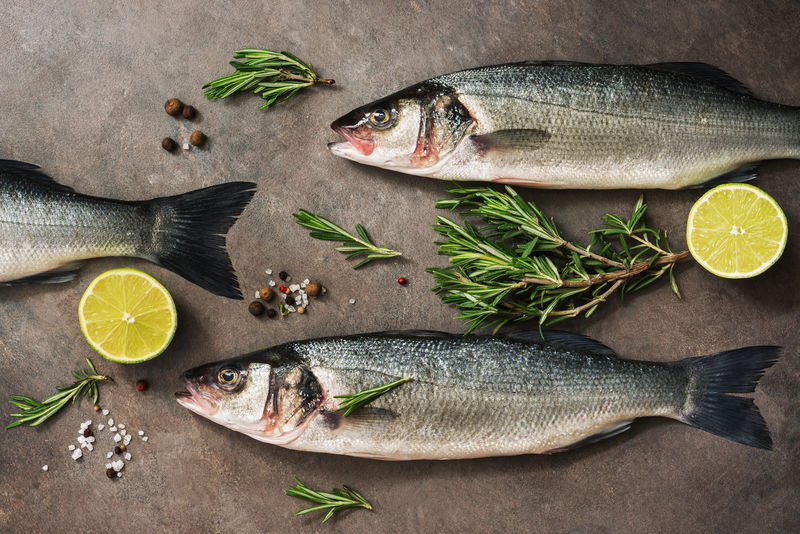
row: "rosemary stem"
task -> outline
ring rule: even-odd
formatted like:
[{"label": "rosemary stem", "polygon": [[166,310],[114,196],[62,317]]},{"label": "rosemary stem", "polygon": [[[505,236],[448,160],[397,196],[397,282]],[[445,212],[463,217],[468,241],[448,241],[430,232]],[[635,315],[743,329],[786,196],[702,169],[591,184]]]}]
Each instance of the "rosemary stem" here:
[{"label": "rosemary stem", "polygon": [[668,253],[659,247],[655,245],[648,240],[640,237],[634,234],[628,234],[628,236],[650,248],[655,251],[661,254],[668,255]]},{"label": "rosemary stem", "polygon": [[686,258],[689,254],[688,249],[677,253],[671,254],[667,254],[653,262],[645,261],[636,264],[626,269],[624,268],[616,271],[594,275],[585,280],[578,281],[572,280],[563,280],[559,282],[555,282],[551,280],[539,278],[523,278],[519,281],[525,285],[535,284],[536,285],[554,285],[560,287],[587,287],[615,280],[622,280],[633,277],[645,271],[652,266],[671,264]]},{"label": "rosemary stem", "polygon": [[570,250],[575,252],[584,257],[592,258],[605,264],[616,267],[620,269],[626,269],[624,264],[599,255],[581,247],[576,246],[570,242],[562,239],[560,245]]},{"label": "rosemary stem", "polygon": [[612,294],[624,283],[623,278],[614,282],[611,287],[598,297],[589,302],[575,308],[567,310],[552,311],[549,316],[561,316],[566,315],[570,317],[574,317],[596,305],[604,301]]}]

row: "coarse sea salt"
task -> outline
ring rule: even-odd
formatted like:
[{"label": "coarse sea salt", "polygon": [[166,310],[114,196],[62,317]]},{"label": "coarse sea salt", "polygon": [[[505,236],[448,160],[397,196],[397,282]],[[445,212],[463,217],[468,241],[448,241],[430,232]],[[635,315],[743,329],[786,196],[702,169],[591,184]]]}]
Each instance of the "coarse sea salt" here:
[{"label": "coarse sea salt", "polygon": [[125,453],[125,459],[129,461],[133,458],[132,457],[131,453],[127,452],[129,453]]},{"label": "coarse sea salt", "polygon": [[297,284],[291,284],[289,287],[289,288],[291,292],[295,292],[299,290],[300,288],[301,287]]},{"label": "coarse sea salt", "polygon": [[128,433],[127,432],[125,429],[121,429],[120,432],[121,435],[124,436]]},{"label": "coarse sea salt", "polygon": [[253,297],[257,299],[260,298],[260,291],[258,290],[256,291],[255,292],[255,297]]},{"label": "coarse sea salt", "polygon": [[102,430],[106,427],[105,426],[104,424],[98,424],[98,430]]},{"label": "coarse sea salt", "polygon": [[42,470],[46,472],[47,470],[48,472],[49,466],[46,464],[42,466]]},{"label": "coarse sea salt", "polygon": [[268,284],[270,287],[274,287],[276,284],[274,280],[270,280]]},{"label": "coarse sea salt", "polygon": [[106,465],[105,463],[105,468],[107,469],[112,468],[112,464],[111,463],[107,463]]},{"label": "coarse sea salt", "polygon": [[146,436],[144,436],[143,435],[142,440],[146,442],[148,441],[148,437]]},{"label": "coarse sea salt", "polygon": [[82,455],[82,451],[79,449],[75,449],[72,454],[72,459],[75,460],[79,459]]},{"label": "coarse sea salt", "polygon": [[122,440],[122,438],[120,434],[118,433],[116,434],[115,434],[113,438],[115,442],[118,442]]},{"label": "coarse sea salt", "polygon": [[124,445],[128,445],[130,443],[131,439],[131,435],[125,435],[123,439],[123,443]]},{"label": "coarse sea salt", "polygon": [[104,416],[109,414],[109,410],[108,409],[104,409],[103,408],[102,413]]},{"label": "coarse sea salt", "polygon": [[353,305],[354,304],[356,303],[356,300],[352,298],[350,299],[349,300],[349,304]]},{"label": "coarse sea salt", "polygon": [[93,436],[89,436],[85,438],[85,440],[87,443],[91,443],[95,441],[96,438]]},{"label": "coarse sea salt", "polygon": [[122,470],[124,466],[124,462],[122,460],[118,460],[113,462],[112,461],[111,465],[114,470],[118,472]]},{"label": "coarse sea salt", "polygon": [[116,475],[117,477],[121,477],[122,475],[122,473],[121,472],[117,472]]},{"label": "coarse sea salt", "polygon": [[69,450],[71,451],[75,450],[75,446],[74,444],[70,444],[68,447]]},{"label": "coarse sea salt", "polygon": [[92,444],[87,442],[85,445],[85,448],[89,451],[93,451],[93,446]]},{"label": "coarse sea salt", "polygon": [[124,424],[119,424],[116,426],[120,429],[125,429],[126,427],[126,425]]},{"label": "coarse sea salt", "polygon": [[106,456],[108,459],[112,458],[113,454],[113,450],[112,452],[108,452],[106,455]]},{"label": "coarse sea salt", "polygon": [[117,431],[117,427],[116,426],[112,426],[108,429],[112,432],[116,432]]},{"label": "coarse sea salt", "polygon": [[139,430],[138,433],[139,436],[143,436],[144,435],[144,431],[143,430]]},{"label": "coarse sea salt", "polygon": [[309,282],[310,284],[310,280],[307,278],[305,279],[304,279],[302,283],[304,286],[308,284]]},{"label": "coarse sea salt", "polygon": [[270,269],[266,269],[265,273],[268,275],[272,275],[273,271],[271,268]]},{"label": "coarse sea salt", "polygon": [[113,418],[109,418],[108,423],[109,426],[114,426],[114,422]]}]

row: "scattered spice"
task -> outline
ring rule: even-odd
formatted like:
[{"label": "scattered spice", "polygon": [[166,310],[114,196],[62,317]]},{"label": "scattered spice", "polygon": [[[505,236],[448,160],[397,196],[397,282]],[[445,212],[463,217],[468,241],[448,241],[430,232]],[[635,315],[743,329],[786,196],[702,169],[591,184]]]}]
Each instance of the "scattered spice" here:
[{"label": "scattered spice", "polygon": [[106,476],[111,479],[117,478],[116,477],[116,473],[112,467],[110,467],[106,469]]},{"label": "scattered spice", "polygon": [[285,301],[287,305],[291,306],[295,305],[295,299],[291,295],[287,295]]},{"label": "scattered spice", "polygon": [[83,436],[85,437],[89,437],[93,436],[93,433],[91,429],[89,428],[85,428],[83,431]]},{"label": "scattered spice", "polygon": [[255,316],[260,316],[265,310],[264,305],[259,301],[254,301],[249,304],[248,310],[251,314]]},{"label": "scattered spice", "polygon": [[269,318],[273,318],[276,317],[277,313],[275,309],[271,308],[270,308],[266,310],[266,313]]},{"label": "scattered spice", "polygon": [[185,105],[181,113],[182,117],[186,119],[192,119],[194,118],[196,114],[196,110],[193,106],[189,105]]},{"label": "scattered spice", "polygon": [[118,455],[120,455],[122,454],[122,450],[121,446],[115,446],[114,449],[114,453]]},{"label": "scattered spice", "polygon": [[177,149],[178,145],[177,144],[172,138],[167,137],[162,140],[161,145],[163,149],[169,152],[173,152]]},{"label": "scattered spice", "polygon": [[297,313],[300,314],[304,314],[305,312],[305,308],[303,306],[299,306],[297,309]]},{"label": "scattered spice", "polygon": [[278,277],[283,281],[287,280],[288,274],[286,271],[280,271]]},{"label": "scattered spice", "polygon": [[183,107],[183,103],[179,99],[175,98],[170,98],[172,99],[167,100],[165,104],[165,109],[166,113],[172,116],[178,116],[182,111]]},{"label": "scattered spice", "polygon": [[[135,383],[135,387],[138,391],[142,392],[146,390],[148,388],[148,384],[146,380],[140,379]],[[124,428],[124,426],[120,425],[121,428]]]},{"label": "scattered spice", "polygon": [[404,285],[407,283],[407,279],[406,278],[401,276],[401,277],[398,278],[397,281],[400,285]]},{"label": "scattered spice", "polygon": [[207,138],[205,134],[198,130],[196,130],[191,133],[190,138],[190,143],[195,146],[201,146],[205,143]]},{"label": "scattered spice", "polygon": [[321,292],[322,286],[317,282],[310,282],[306,285],[305,290],[306,294],[310,296],[319,296]]},{"label": "scattered spice", "polygon": [[274,294],[273,290],[269,287],[268,286],[266,287],[262,287],[259,291],[259,297],[265,301],[269,301],[273,298]]},{"label": "scattered spice", "polygon": [[98,405],[94,405],[93,409],[94,409],[95,413],[96,412],[100,411],[100,407]]}]

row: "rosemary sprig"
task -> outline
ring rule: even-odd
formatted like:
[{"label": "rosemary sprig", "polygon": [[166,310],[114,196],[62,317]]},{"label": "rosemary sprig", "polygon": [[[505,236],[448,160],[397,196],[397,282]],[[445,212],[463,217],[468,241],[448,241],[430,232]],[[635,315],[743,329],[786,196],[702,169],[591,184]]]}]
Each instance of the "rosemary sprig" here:
[{"label": "rosemary sprig", "polygon": [[40,402],[28,397],[20,395],[11,395],[10,404],[22,409],[22,412],[9,414],[13,417],[19,417],[16,421],[6,427],[8,429],[28,423],[32,426],[38,426],[56,413],[69,402],[74,400],[82,395],[93,398],[95,405],[99,398],[98,381],[112,380],[110,376],[99,375],[91,361],[87,357],[86,361],[90,371],[71,372],[77,380],[71,385],[58,387],[58,392]]},{"label": "rosemary sprig", "polygon": [[258,109],[263,109],[275,103],[284,101],[302,89],[317,84],[333,85],[336,81],[318,77],[311,64],[307,64],[288,52],[276,52],[268,50],[248,48],[237,50],[233,58],[244,60],[229,62],[236,69],[234,73],[217,79],[204,85],[204,94],[210,99],[218,99],[225,98],[237,92],[249,91],[260,95],[266,102]]},{"label": "rosemary sprig", "polygon": [[302,509],[296,512],[294,516],[299,516],[317,511],[328,510],[321,523],[327,522],[335,513],[348,508],[356,508],[360,507],[369,510],[373,510],[372,505],[357,491],[345,486],[341,489],[334,489],[330,492],[316,491],[304,485],[299,479],[295,478],[296,486],[290,486],[286,491],[286,495],[303,499],[316,503],[317,505]]},{"label": "rosemary sprig", "polygon": [[406,377],[390,383],[353,394],[335,395],[334,398],[347,399],[338,405],[337,411],[345,410],[343,417],[346,417],[355,410],[372,402],[376,399],[397,387],[411,380],[411,377]]},{"label": "rosemary sprig", "polygon": [[401,256],[401,253],[391,249],[377,246],[371,242],[363,226],[357,223],[356,228],[359,237],[354,236],[342,228],[327,219],[304,210],[300,208],[299,213],[293,214],[298,224],[312,230],[310,236],[317,239],[343,242],[341,246],[334,247],[337,251],[347,254],[347,259],[366,255],[365,259],[353,266],[355,270],[375,259],[386,258]]},{"label": "rosemary sprig", "polygon": [[649,228],[643,219],[647,207],[641,195],[627,220],[615,215],[604,215],[602,227],[593,231],[588,245],[577,244],[562,237],[554,222],[530,202],[525,201],[509,186],[502,192],[487,187],[465,188],[457,185],[448,191],[458,197],[439,201],[436,207],[462,211],[463,217],[476,216],[482,218],[482,226],[476,227],[466,221],[461,225],[445,217],[437,217],[434,227],[446,240],[437,242],[440,254],[450,256],[449,268],[429,268],[437,284],[433,289],[447,303],[454,303],[462,313],[457,317],[468,323],[470,332],[485,323],[498,329],[508,323],[537,319],[540,327],[583,314],[588,317],[617,290],[623,295],[645,287],[663,275],[668,275],[673,292],[680,298],[673,271],[674,264],[688,256],[688,251],[673,253],[663,232]]}]

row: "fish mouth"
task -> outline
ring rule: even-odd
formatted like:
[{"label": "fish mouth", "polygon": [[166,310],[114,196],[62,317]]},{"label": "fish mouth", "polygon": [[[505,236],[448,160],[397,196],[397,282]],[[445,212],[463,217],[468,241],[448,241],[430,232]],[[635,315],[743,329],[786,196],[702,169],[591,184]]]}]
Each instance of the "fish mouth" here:
[{"label": "fish mouth", "polygon": [[353,156],[369,157],[375,149],[375,142],[370,139],[364,139],[357,136],[352,128],[342,126],[334,122],[330,125],[334,131],[344,137],[346,141],[333,142],[328,144],[328,148],[336,155],[352,159]]},{"label": "fish mouth", "polygon": [[192,381],[185,378],[183,379],[186,390],[175,392],[176,401],[182,406],[194,412],[204,416],[210,416],[215,414],[219,409],[217,403],[210,399],[199,390]]}]

